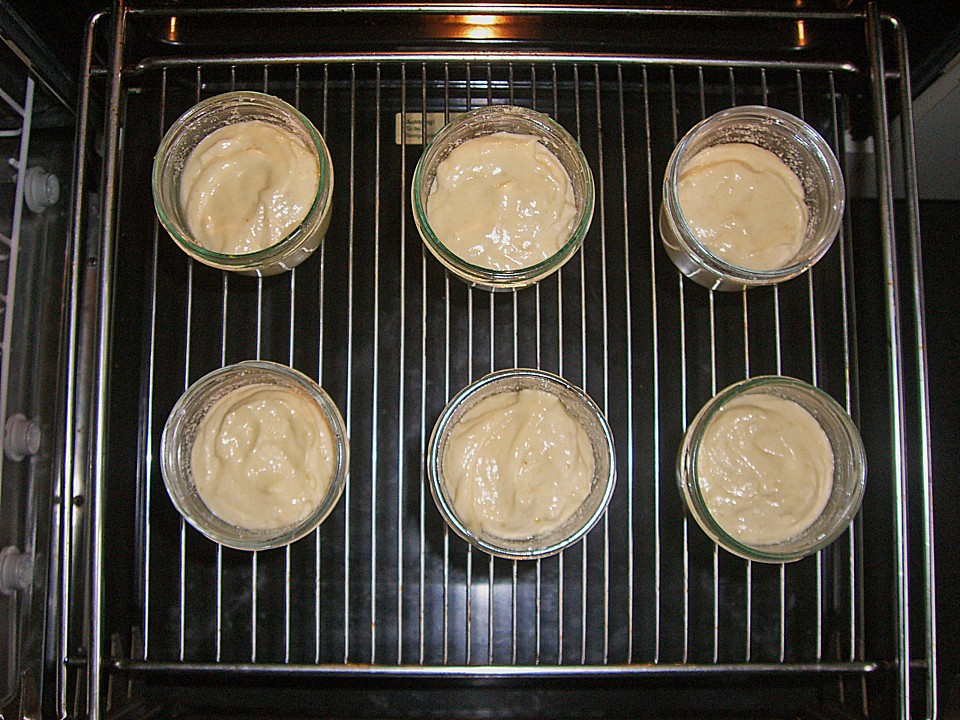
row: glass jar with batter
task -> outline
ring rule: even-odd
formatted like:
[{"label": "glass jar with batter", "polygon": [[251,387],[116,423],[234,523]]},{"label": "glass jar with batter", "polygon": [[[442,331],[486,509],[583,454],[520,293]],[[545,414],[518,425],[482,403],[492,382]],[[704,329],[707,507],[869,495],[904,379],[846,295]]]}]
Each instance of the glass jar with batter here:
[{"label": "glass jar with batter", "polygon": [[617,475],[612,433],[604,415],[587,394],[557,375],[534,369],[508,369],[489,374],[460,391],[447,405],[433,428],[427,454],[427,470],[434,499],[444,519],[459,536],[490,554],[513,559],[534,559],[554,554],[583,537],[601,517],[612,495]]},{"label": "glass jar with batter", "polygon": [[545,114],[513,105],[493,105],[466,112],[445,125],[425,150],[416,167],[411,190],[414,219],[425,246],[452,273],[476,287],[494,291],[515,289],[532,285],[561,268],[582,246],[593,217],[595,195],[593,173],[577,141],[559,124]]},{"label": "glass jar with batter", "polygon": [[686,430],[677,460],[677,481],[687,508],[704,531],[721,546],[740,557],[763,562],[784,562],[796,560],[826,547],[847,528],[860,507],[866,480],[866,452],[856,427],[849,415],[827,393],[798,379],[780,376],[761,376],[739,382],[721,391],[702,408]]},{"label": "glass jar with batter", "polygon": [[325,142],[308,118],[283,100],[265,93],[240,91],[209,97],[191,108],[173,123],[158,147],[153,167],[152,184],[154,203],[160,221],[176,243],[191,257],[215,268],[251,275],[274,275],[298,266],[318,248],[329,228],[333,187],[333,163]]},{"label": "glass jar with batter", "polygon": [[828,143],[808,123],[786,112],[765,106],[741,106],[722,111],[696,124],[675,147],[665,171],[659,226],[664,249],[681,272],[699,284],[715,290],[734,290],[783,282],[807,270],[829,250],[840,228],[845,202],[845,187],[839,164]]},{"label": "glass jar with batter", "polygon": [[161,437],[161,469],[168,495],[187,522],[213,541],[238,549],[265,550],[294,542],[318,526],[335,507],[345,487],[349,461],[349,445],[343,420],[331,397],[310,378],[290,367],[266,361],[246,361],[212,371],[188,387],[170,412]]}]

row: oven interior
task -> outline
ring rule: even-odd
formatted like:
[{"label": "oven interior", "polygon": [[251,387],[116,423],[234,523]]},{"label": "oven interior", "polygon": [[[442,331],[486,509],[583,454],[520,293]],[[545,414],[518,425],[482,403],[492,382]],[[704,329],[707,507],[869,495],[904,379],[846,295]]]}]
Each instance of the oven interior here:
[{"label": "oven interior", "polygon": [[[64,306],[47,403],[52,409],[52,521],[36,546],[51,547],[48,628],[42,706],[63,716],[373,716],[918,717],[936,713],[932,531],[924,337],[908,70],[902,26],[872,5],[851,11],[661,9],[566,6],[447,7],[371,6],[289,8],[129,6],[122,3],[87,24],[76,121],[75,172],[57,218],[63,225],[57,302]],[[422,457],[434,422],[451,395],[488,372],[509,367],[538,367],[561,375],[587,390],[614,427],[618,485],[607,514],[586,538],[555,557],[530,562],[496,559],[464,543],[445,526],[431,499]],[[351,444],[351,471],[344,497],[318,531],[283,549],[248,553],[213,544],[184,522],[167,497],[159,467],[160,435],[171,406],[191,383],[221,365],[254,358],[286,363],[317,379],[345,415]],[[818,555],[785,566],[743,561],[716,547],[686,513],[675,482],[675,455],[686,426],[709,397],[738,379],[765,374],[792,375],[825,389],[853,416],[867,446],[869,489],[850,531]],[[699,120],[726,107],[767,104],[802,117],[819,131],[841,159],[849,189],[844,224],[830,252],[811,271],[779,286],[732,293],[706,290],[681,276],[663,251],[658,226],[664,167],[677,140]],[[276,278],[239,277],[188,259],[166,235],[151,204],[151,169],[157,144],[174,119],[201,99],[238,88],[273,93],[300,109],[324,135],[335,165],[334,218],[317,256]],[[584,247],[567,266],[530,289],[490,294],[448,276],[419,240],[409,203],[412,172],[433,131],[467,109],[509,102],[548,113],[578,139],[595,175],[598,205]],[[865,175],[845,158],[869,136],[876,147],[876,169]],[[899,156],[889,138],[897,130],[906,140]],[[18,592],[19,608],[32,608],[29,593]],[[905,202],[894,202],[893,185],[905,187]]]}]

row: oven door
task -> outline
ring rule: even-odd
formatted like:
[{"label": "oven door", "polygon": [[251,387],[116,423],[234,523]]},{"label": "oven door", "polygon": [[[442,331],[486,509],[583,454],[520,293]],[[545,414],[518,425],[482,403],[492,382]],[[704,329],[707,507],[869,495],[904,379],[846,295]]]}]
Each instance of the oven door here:
[{"label": "oven door", "polygon": [[77,91],[67,72],[10,7],[0,11],[0,143],[0,413],[3,455],[0,461],[0,713],[11,718],[38,714],[49,667],[46,660],[58,637],[61,509],[67,375],[66,332],[72,259],[68,250],[75,113],[68,101]]}]

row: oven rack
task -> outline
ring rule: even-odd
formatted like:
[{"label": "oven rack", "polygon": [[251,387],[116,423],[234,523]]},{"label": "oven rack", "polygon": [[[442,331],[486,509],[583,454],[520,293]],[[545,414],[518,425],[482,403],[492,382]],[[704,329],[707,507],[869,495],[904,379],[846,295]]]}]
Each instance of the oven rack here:
[{"label": "oven rack", "polygon": [[[176,42],[139,57],[149,28],[242,20],[256,10],[119,10],[90,24],[83,112],[104,110],[103,237],[85,239],[98,269],[96,319],[73,329],[82,372],[69,408],[75,433],[89,411],[91,473],[79,457],[65,477],[88,502],[64,515],[86,535],[64,541],[91,564],[90,581],[67,573],[63,595],[87,597],[89,623],[65,621],[60,703],[85,702],[91,717],[110,710],[117,678],[242,677],[489,679],[571,677],[790,676],[862,687],[840,702],[867,712],[876,675],[901,717],[935,712],[931,515],[926,460],[907,456],[906,399],[918,393],[922,456],[927,455],[922,344],[907,358],[903,336],[923,335],[919,287],[899,278],[888,117],[888,93],[909,114],[909,88],[903,30],[870,7],[865,14],[818,15],[809,22],[859,30],[864,47],[845,59],[714,56],[488,46],[371,51],[218,53]],[[868,232],[850,209],[834,248],[811,272],[778,287],[739,293],[710,292],[680,277],[660,246],[657,217],[663,168],[677,138],[707,114],[739,104],[768,104],[799,115],[819,129],[841,159],[852,124],[866,110],[877,150],[880,199],[867,204]],[[618,486],[607,514],[586,539],[554,558],[529,563],[495,559],[467,546],[445,527],[430,498],[422,457],[433,422],[451,395],[490,370],[526,366],[550,370],[587,389],[609,417],[617,449]],[[287,363],[317,379],[342,410],[351,440],[351,474],[340,504],[318,531],[286,549],[245,554],[212,544],[184,523],[167,499],[159,470],[159,435],[170,407],[189,384],[216,367],[252,357]],[[868,498],[852,530],[815,557],[782,567],[742,561],[718,549],[684,513],[674,477],[674,458],[685,424],[717,390],[746,376],[777,373],[797,376],[826,390],[850,411],[868,442]],[[326,139],[336,168],[333,219],[319,256],[278,278],[240,278],[195,264],[168,241],[150,206],[149,175],[154,149],[173,120],[198,100],[236,88],[277,94],[310,117]],[[596,176],[597,209],[583,249],[565,268],[532,289],[490,295],[449,277],[422,246],[410,213],[410,177],[429,132],[458,112],[490,103],[518,103],[550,114],[578,139]],[[407,21],[411,7],[275,11],[307,22],[334,12]],[[540,7],[546,18],[643,21],[647,13]],[[680,29],[704,19],[722,24],[746,19],[737,13],[649,12]],[[81,141],[76,207],[97,171]],[[907,258],[920,265],[915,205],[908,209]],[[802,28],[805,16],[770,12],[769,22]],[[93,49],[105,36],[114,44],[109,65],[98,61]],[[537,9],[506,7],[501,17],[530,19]],[[95,126],[85,114],[80,139],[92,138]],[[904,177],[915,199],[909,150]]]}]

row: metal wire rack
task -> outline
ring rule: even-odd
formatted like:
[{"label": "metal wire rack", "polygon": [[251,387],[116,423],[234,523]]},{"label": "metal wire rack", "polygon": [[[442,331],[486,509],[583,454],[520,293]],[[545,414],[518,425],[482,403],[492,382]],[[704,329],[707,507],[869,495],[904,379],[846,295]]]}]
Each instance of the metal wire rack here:
[{"label": "metal wire rack", "polygon": [[[911,496],[901,456],[905,431],[896,419],[904,391],[898,289],[885,299],[854,285],[862,254],[895,271],[885,206],[879,210],[884,238],[861,237],[849,216],[831,252],[806,275],[777,287],[740,293],[710,292],[682,278],[661,249],[657,223],[663,168],[678,137],[701,118],[733,104],[766,104],[788,110],[814,125],[842,158],[849,120],[860,95],[872,92],[874,120],[887,133],[884,78],[879,16],[834,18],[868,28],[875,50],[868,70],[849,62],[581,53],[476,51],[246,56],[170,54],[128,59],[118,42],[112,68],[98,72],[91,57],[87,89],[107,91],[104,243],[101,257],[99,343],[96,358],[91,527],[91,624],[82,646],[109,670],[140,676],[215,670],[303,675],[506,676],[704,673],[897,674],[900,715],[934,704],[932,634],[911,650],[907,594],[909,532],[899,504],[881,548],[865,553],[863,520],[818,556],[785,566],[751,563],[723,553],[685,516],[674,478],[674,456],[687,421],[722,386],[764,373],[794,375],[829,391],[892,456],[892,473],[874,457],[865,513],[890,518],[883,499]],[[471,549],[445,527],[429,496],[422,456],[433,422],[448,399],[473,379],[503,367],[537,367],[556,372],[589,391],[614,428],[619,482],[609,511],[587,538],[554,558],[533,562],[504,561]],[[316,533],[282,550],[247,554],[213,544],[188,527],[165,495],[158,462],[160,430],[176,398],[192,382],[216,367],[251,357],[287,363],[317,379],[343,411],[351,441],[351,473],[342,502]],[[318,256],[282,277],[244,279],[197,265],[168,241],[150,209],[149,174],[154,148],[175,118],[200,99],[237,88],[278,94],[310,117],[327,140],[335,166],[334,218]],[[430,132],[458,112],[490,103],[516,103],[551,114],[578,139],[597,178],[597,211],[582,250],[567,266],[531,289],[490,295],[450,278],[423,248],[410,212],[410,176]],[[882,397],[861,388],[859,317],[889,313],[890,387]],[[887,597],[895,609],[874,610],[867,598],[878,558],[896,568]],[[100,669],[92,662],[85,678],[90,714],[104,707]],[[922,657],[923,699],[911,698],[911,660]],[[159,13],[128,16],[113,28],[115,38],[144,18],[169,20]],[[103,649],[109,633],[132,638],[123,654]],[[892,649],[865,631],[880,619]],[[932,623],[931,586],[919,626]],[[914,533],[930,530],[929,508]]]}]

